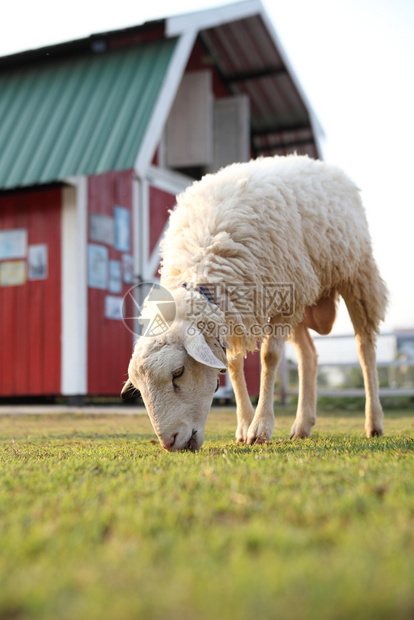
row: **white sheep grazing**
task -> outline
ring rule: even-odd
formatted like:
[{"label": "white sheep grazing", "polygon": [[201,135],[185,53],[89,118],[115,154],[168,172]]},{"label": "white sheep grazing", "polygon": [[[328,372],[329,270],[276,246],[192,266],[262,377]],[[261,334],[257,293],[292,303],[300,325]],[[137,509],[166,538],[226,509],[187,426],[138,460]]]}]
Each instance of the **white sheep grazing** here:
[{"label": "white sheep grazing", "polygon": [[[323,335],[329,333],[334,323],[338,294],[344,298],[354,327],[366,391],[366,415],[365,428],[367,436],[383,435],[382,410],[378,395],[375,349],[375,336],[386,309],[386,289],[373,258],[366,218],[357,187],[336,167],[301,156],[265,158],[231,165],[195,183],[178,196],[162,246],[161,284],[172,293],[176,306],[176,317],[169,330],[157,337],[138,339],[129,367],[129,378],[123,390],[124,398],[135,388],[140,391],[161,444],[167,450],[198,449],[203,441],[205,424],[220,373],[228,366],[237,402],[237,441],[249,443],[270,440],[274,426],[273,393],[276,372],[285,340],[290,337],[298,354],[299,396],[297,415],[290,434],[292,438],[309,436],[316,419],[317,356],[308,327]],[[243,373],[243,361],[246,351],[255,349],[261,339],[261,383],[259,400],[255,413],[250,400]]]}]

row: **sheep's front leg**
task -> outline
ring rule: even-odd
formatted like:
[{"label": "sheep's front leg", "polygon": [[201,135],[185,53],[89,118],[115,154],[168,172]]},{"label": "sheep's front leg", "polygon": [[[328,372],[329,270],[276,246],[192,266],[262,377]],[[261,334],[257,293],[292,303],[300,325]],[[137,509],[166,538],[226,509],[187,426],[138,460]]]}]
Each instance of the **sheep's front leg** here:
[{"label": "sheep's front leg", "polygon": [[282,355],[285,338],[276,336],[269,336],[263,343],[261,349],[261,366],[262,364],[259,400],[255,415],[248,432],[247,443],[252,444],[256,442],[261,443],[270,440],[273,432],[274,424],[274,387],[276,376],[277,368]]},{"label": "sheep's front leg", "polygon": [[298,357],[299,391],[298,405],[296,418],[291,430],[291,439],[310,436],[312,428],[316,421],[316,391],[317,369],[317,353],[312,339],[305,325],[302,323],[294,328],[293,337],[293,341]]},{"label": "sheep's front leg", "polygon": [[254,410],[249,397],[244,374],[244,359],[242,355],[238,355],[237,357],[229,361],[229,372],[236,400],[238,425],[236,432],[236,438],[238,442],[246,442],[248,433],[248,430],[254,415]]}]

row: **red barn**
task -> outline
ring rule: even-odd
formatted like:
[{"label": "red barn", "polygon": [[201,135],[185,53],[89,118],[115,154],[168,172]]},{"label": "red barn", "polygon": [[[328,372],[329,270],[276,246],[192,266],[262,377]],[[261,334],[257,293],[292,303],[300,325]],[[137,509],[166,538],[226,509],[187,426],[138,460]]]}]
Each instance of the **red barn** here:
[{"label": "red barn", "polygon": [[[159,244],[175,195],[193,180],[224,165],[262,155],[283,154],[294,151],[318,157],[320,129],[261,4],[256,0],[147,23],[139,26],[0,58],[0,397],[43,395],[117,395],[124,381],[134,338],[121,321],[120,302],[135,279],[152,280],[157,277]],[[258,392],[258,357],[247,360],[247,379],[253,394]]]}]

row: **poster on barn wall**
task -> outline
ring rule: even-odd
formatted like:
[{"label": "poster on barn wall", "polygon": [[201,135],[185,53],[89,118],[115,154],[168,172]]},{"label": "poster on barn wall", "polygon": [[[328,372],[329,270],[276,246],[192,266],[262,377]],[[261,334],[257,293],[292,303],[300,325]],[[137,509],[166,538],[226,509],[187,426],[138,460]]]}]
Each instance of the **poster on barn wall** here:
[{"label": "poster on barn wall", "polygon": [[114,207],[115,230],[115,234],[114,245],[116,250],[123,252],[129,252],[131,248],[130,245],[130,214],[129,210],[123,207],[119,206]]},{"label": "poster on barn wall", "polygon": [[40,280],[48,278],[48,249],[46,244],[36,244],[34,245],[30,245],[28,249],[28,280]]},{"label": "poster on barn wall", "polygon": [[26,262],[22,260],[15,261],[7,261],[0,264],[0,286],[14,286],[21,285],[25,284],[26,280]]},{"label": "poster on barn wall", "polygon": [[107,295],[105,298],[105,317],[109,319],[118,320],[122,320],[122,301],[123,301],[122,297]]},{"label": "poster on barn wall", "polygon": [[114,218],[110,216],[94,213],[90,213],[90,240],[95,242],[113,246],[114,242]]},{"label": "poster on barn wall", "polygon": [[123,282],[126,284],[132,284],[133,280],[133,259],[131,255],[129,254],[123,254],[122,256],[123,278]]},{"label": "poster on barn wall", "polygon": [[109,281],[108,288],[109,292],[114,293],[120,293],[122,290],[121,264],[122,262],[115,260],[109,260]]},{"label": "poster on barn wall", "polygon": [[88,285],[93,288],[106,289],[108,285],[108,251],[107,247],[93,244],[88,244]]},{"label": "poster on barn wall", "polygon": [[25,258],[27,250],[27,229],[11,229],[9,230],[0,231],[0,260],[5,260],[19,258]]}]

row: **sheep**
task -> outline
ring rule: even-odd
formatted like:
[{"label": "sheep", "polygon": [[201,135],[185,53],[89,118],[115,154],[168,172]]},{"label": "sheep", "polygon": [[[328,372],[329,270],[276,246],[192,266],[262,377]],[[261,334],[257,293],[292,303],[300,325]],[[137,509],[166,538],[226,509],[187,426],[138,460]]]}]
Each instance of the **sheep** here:
[{"label": "sheep", "polygon": [[[344,299],[353,324],[366,392],[365,429],[367,437],[383,435],[383,414],[379,398],[375,348],[375,336],[386,311],[387,291],[373,257],[368,227],[358,188],[339,168],[305,156],[262,157],[247,163],[235,163],[194,183],[178,196],[161,247],[160,284],[170,291],[175,303],[175,318],[167,331],[155,337],[139,337],[128,368],[129,377],[122,391],[123,398],[139,389],[161,445],[166,450],[199,449],[203,443],[206,420],[220,373],[229,370],[237,405],[236,441],[250,444],[271,440],[274,425],[273,394],[276,373],[285,342],[290,339],[298,355],[299,394],[296,418],[291,430],[291,438],[309,437],[316,420],[317,355],[309,329],[321,334],[329,333],[334,323],[338,298]],[[250,400],[243,372],[244,356],[258,347],[260,342],[261,380],[259,400],[255,412]]]}]

